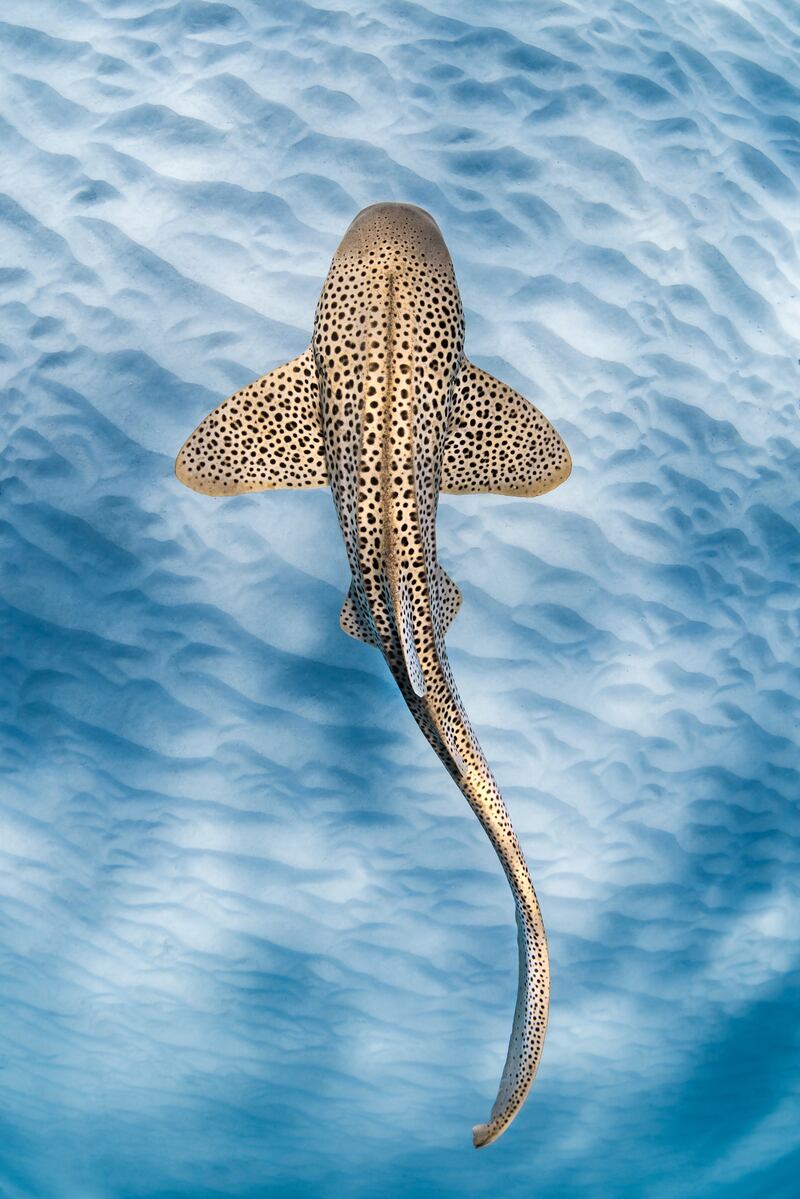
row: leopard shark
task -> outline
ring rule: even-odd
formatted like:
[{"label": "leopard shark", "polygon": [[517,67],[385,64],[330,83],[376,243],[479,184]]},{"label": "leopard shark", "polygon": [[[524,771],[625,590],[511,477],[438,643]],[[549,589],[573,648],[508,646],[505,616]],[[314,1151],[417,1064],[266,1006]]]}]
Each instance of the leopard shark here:
[{"label": "leopard shark", "polygon": [[205,495],[226,496],[278,488],[331,488],[352,577],[339,622],[346,634],[380,650],[414,719],[482,825],[504,869],[515,901],[519,958],[519,982],[511,1036],[497,1096],[487,1121],[473,1127],[473,1145],[483,1147],[498,1139],[518,1113],[530,1089],[542,1054],[549,1009],[549,963],[545,931],[531,876],[500,791],[465,712],[448,663],[444,637],[461,604],[462,594],[437,560],[436,519],[439,494],[491,493],[532,498],[548,492],[567,479],[573,463],[563,440],[535,405],[470,361],[464,353],[464,317],[452,261],[437,223],[425,210],[409,204],[378,203],[359,212],[336,250],[317,305],[311,342],[305,352],[237,391],[203,419],[176,456],[178,480]]}]

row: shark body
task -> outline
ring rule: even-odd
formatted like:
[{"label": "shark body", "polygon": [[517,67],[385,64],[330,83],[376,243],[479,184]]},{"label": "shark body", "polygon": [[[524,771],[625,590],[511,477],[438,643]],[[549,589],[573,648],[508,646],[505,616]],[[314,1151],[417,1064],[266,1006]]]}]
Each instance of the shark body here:
[{"label": "shark body", "polygon": [[376,204],[358,214],[337,249],[317,306],[312,342],[305,353],[237,392],[206,417],[180,450],[175,467],[179,480],[198,491],[218,496],[281,487],[331,487],[353,577],[341,615],[341,627],[353,637],[379,648],[416,722],[475,812],[499,857],[514,896],[518,929],[519,983],[513,1027],[499,1091],[489,1119],[472,1130],[476,1148],[491,1143],[510,1125],[530,1089],[541,1056],[549,1005],[549,970],[545,931],[530,874],[501,795],[456,691],[445,647],[445,634],[461,603],[461,593],[437,561],[436,516],[439,493],[485,492],[534,497],[552,489],[569,476],[572,461],[562,439],[542,414],[516,392],[471,363],[463,353],[464,319],[451,259],[436,223],[423,209],[401,204]]}]

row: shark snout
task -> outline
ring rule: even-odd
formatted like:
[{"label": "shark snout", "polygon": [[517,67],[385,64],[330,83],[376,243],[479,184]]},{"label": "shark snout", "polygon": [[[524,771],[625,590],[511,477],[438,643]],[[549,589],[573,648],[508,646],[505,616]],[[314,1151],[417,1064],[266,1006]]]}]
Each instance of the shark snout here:
[{"label": "shark snout", "polygon": [[397,202],[378,202],[362,209],[354,219],[353,224],[368,216],[403,216],[407,219],[421,219],[436,226],[436,222],[430,213],[418,206],[410,204]]},{"label": "shark snout", "polygon": [[413,241],[444,246],[442,235],[434,218],[425,210],[412,204],[389,202],[378,202],[361,210],[350,224],[340,246],[340,250],[347,249],[355,242],[365,241],[371,244],[391,243],[397,235],[410,236]]}]

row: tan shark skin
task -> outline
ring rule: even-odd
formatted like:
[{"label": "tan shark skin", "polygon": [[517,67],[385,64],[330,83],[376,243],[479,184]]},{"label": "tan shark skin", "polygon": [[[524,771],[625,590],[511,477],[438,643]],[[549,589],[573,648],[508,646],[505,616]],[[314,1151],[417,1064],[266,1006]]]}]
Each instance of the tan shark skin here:
[{"label": "tan shark skin", "polygon": [[412,715],[482,824],[506,873],[516,904],[519,956],[519,986],[510,1043],[496,1101],[488,1120],[472,1129],[476,1148],[498,1139],[520,1110],[539,1066],[548,1017],[549,969],[545,931],[530,874],[499,790],[458,696],[446,653],[445,633],[461,602],[460,592],[437,562],[436,517],[439,493],[491,492],[522,496],[542,495],[568,478],[572,462],[563,441],[542,414],[513,390],[471,364],[463,353],[464,319],[451,259],[435,220],[413,205],[376,204],[359,212],[336,251],[318,303],[311,347],[302,355],[238,392],[202,421],[177,456],[177,478],[199,492],[218,496],[279,487],[331,487],[353,578],[340,620],[348,634],[380,649]]}]

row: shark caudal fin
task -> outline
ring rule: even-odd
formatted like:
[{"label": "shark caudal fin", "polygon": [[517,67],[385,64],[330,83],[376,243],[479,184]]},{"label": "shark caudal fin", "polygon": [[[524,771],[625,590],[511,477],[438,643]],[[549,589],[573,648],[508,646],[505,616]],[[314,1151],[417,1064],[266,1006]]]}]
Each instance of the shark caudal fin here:
[{"label": "shark caudal fin", "polygon": [[536,407],[515,391],[463,357],[455,380],[452,414],[444,449],[441,492],[456,494],[487,492],[520,496],[537,496],[552,490],[569,476],[572,463],[567,447],[555,429]]},{"label": "shark caudal fin", "polygon": [[195,491],[214,496],[232,495],[275,488],[302,488],[327,486],[328,482],[320,415],[319,385],[311,347],[303,354],[249,384],[219,405],[200,423],[179,452],[175,468],[178,479]]},{"label": "shark caudal fin", "polygon": [[472,770],[459,780],[459,786],[490,839],[506,874],[515,901],[519,965],[518,990],[511,1035],[499,1090],[488,1121],[473,1127],[473,1143],[477,1149],[493,1142],[504,1132],[521,1108],[533,1082],[541,1056],[547,1024],[549,1005],[549,964],[545,930],[530,874],[503,800],[489,769]]}]

